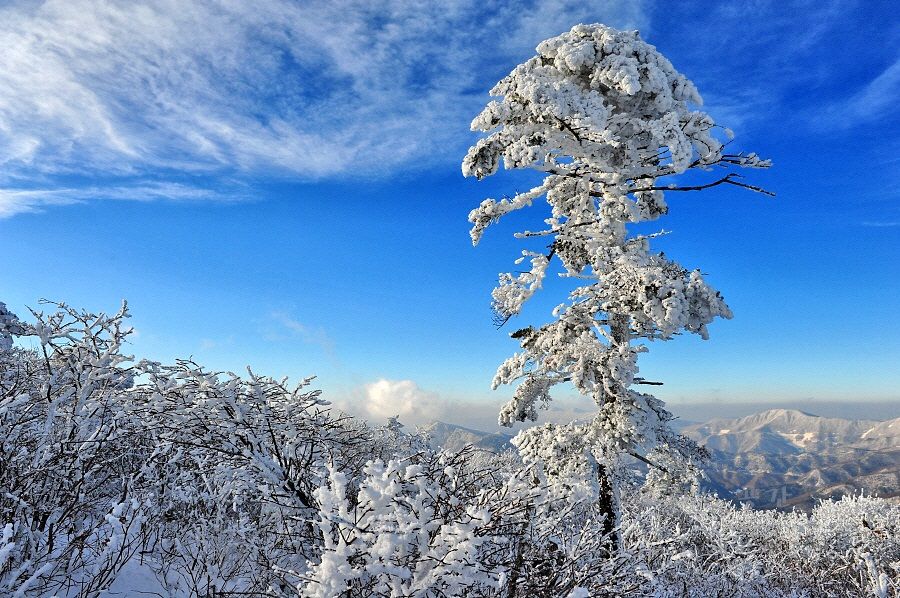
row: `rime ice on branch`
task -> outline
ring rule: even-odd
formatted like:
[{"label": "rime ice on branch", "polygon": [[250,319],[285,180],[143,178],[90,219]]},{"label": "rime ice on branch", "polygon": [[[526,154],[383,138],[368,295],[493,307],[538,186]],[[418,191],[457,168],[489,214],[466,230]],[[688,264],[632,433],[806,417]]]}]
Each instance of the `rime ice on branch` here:
[{"label": "rime ice on branch", "polygon": [[[550,388],[567,381],[596,402],[600,410],[590,424],[534,428],[520,434],[516,443],[527,453],[546,441],[548,429],[580,436],[598,458],[602,487],[606,464],[614,466],[617,455],[629,454],[656,465],[656,472],[668,478],[698,447],[671,432],[667,422],[672,416],[658,399],[630,388],[645,381],[637,376],[636,355],[647,347],[633,344],[638,339],[667,339],[684,330],[707,338],[707,325],[717,317],[730,318],[732,314],[719,292],[707,285],[698,269],[691,271],[649,248],[652,235],[629,235],[627,225],[655,220],[668,212],[665,191],[696,191],[723,184],[769,193],[743,182],[735,167],[766,168],[771,164],[754,154],[728,153],[709,114],[690,108],[703,102],[695,86],[635,31],[623,32],[597,24],[578,26],[537,46],[538,54],[516,68],[490,91],[496,98],[473,120],[471,129],[488,133],[470,149],[462,164],[463,174],[481,179],[497,172],[501,161],[506,169],[526,168],[547,173],[541,185],[508,199],[487,199],[469,214],[473,244],[477,244],[488,226],[543,197],[551,207],[543,230],[519,232],[517,238],[548,237],[547,253],[525,252],[519,262],[530,260],[530,270],[517,275],[502,274],[493,294],[493,307],[500,324],[519,313],[524,303],[540,288],[553,259],[558,256],[565,276],[584,282],[554,312],[555,320],[538,328],[528,327],[512,333],[523,349],[500,365],[492,386],[520,381],[512,400],[501,409],[499,420],[504,425],[537,418],[537,407],[550,401]],[[710,173],[710,180],[693,186],[678,186],[665,179],[693,169]],[[720,129],[730,139],[731,130]]]}]

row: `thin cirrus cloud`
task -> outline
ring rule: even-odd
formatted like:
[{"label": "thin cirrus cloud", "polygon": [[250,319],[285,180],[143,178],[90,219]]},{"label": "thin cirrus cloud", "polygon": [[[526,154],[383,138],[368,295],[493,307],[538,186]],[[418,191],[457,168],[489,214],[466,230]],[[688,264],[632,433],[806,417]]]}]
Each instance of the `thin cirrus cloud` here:
[{"label": "thin cirrus cloud", "polygon": [[898,58],[845,103],[844,110],[850,113],[851,118],[857,121],[870,121],[878,119],[896,110],[897,99],[900,95],[900,58]]},{"label": "thin cirrus cloud", "polygon": [[[3,170],[0,186],[7,188],[3,215],[86,199],[85,195],[52,183],[70,175],[105,177],[176,177],[178,173],[271,175],[312,179],[362,171],[375,175],[425,164],[463,146],[465,125],[484,100],[485,91],[506,67],[529,55],[538,41],[567,29],[575,22],[601,20],[620,27],[640,26],[645,22],[643,1],[611,0],[598,7],[556,0],[498,3],[471,0],[425,3],[409,0],[362,2],[350,0],[316,3],[271,0],[249,3],[238,0],[148,1],[51,0],[46,2],[20,2],[0,8],[0,166]],[[30,197],[15,193],[28,189],[34,191]],[[458,120],[461,126],[447,126],[448,120]]]},{"label": "thin cirrus cloud", "polygon": [[889,228],[900,227],[900,221],[865,221],[860,224],[867,227],[882,228]]},{"label": "thin cirrus cloud", "polygon": [[277,329],[270,329],[264,334],[268,340],[283,340],[296,338],[307,344],[317,346],[325,355],[334,358],[335,345],[325,329],[318,326],[312,326],[305,324],[283,311],[274,311],[269,315],[270,324],[274,324]]},{"label": "thin cirrus cloud", "polygon": [[[850,95],[815,107],[810,111],[809,118],[815,130],[848,130],[858,126],[875,123],[882,127],[884,122],[896,118],[896,98],[900,96],[900,57],[888,65],[875,76],[868,80],[850,82],[849,86],[857,90]],[[888,135],[882,143],[896,144],[896,140]],[[858,78],[854,73],[853,78]]]},{"label": "thin cirrus cloud", "polygon": [[150,201],[164,200],[171,201],[220,201],[224,199],[238,201],[245,197],[236,185],[230,186],[228,195],[223,195],[212,189],[167,182],[143,182],[126,186],[118,185],[104,187],[92,186],[80,188],[76,187],[40,188],[0,188],[0,219],[21,213],[36,212],[50,206],[77,204],[99,199],[109,200]]},{"label": "thin cirrus cloud", "polygon": [[[703,43],[688,44],[680,48],[676,66],[696,83],[703,93],[706,108],[717,121],[740,132],[770,119],[773,113],[803,125],[806,133],[849,129],[888,117],[900,90],[900,60],[880,67],[845,58],[865,56],[865,53],[834,53],[835,44],[849,31],[869,23],[871,30],[853,32],[884,56],[896,55],[899,38],[887,29],[870,26],[878,20],[867,14],[871,8],[866,3],[853,0],[761,0],[749,6],[745,3],[710,3],[705,15],[671,22],[676,31],[704,29]],[[710,59],[722,55],[722,60]]]}]

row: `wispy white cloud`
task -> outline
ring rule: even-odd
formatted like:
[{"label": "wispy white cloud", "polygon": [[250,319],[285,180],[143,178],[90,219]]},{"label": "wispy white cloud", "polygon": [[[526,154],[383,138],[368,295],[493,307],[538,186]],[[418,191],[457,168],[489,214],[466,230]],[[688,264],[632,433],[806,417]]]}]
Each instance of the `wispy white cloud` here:
[{"label": "wispy white cloud", "polygon": [[286,338],[299,338],[302,342],[319,347],[327,356],[334,357],[335,345],[325,329],[319,326],[311,326],[301,322],[286,312],[280,311],[275,311],[270,314],[270,320],[278,326],[278,330],[267,332],[266,337],[275,340],[282,340]]},{"label": "wispy white cloud", "polygon": [[137,201],[154,201],[158,200],[179,201],[203,201],[228,199],[233,201],[247,198],[244,192],[233,186],[225,195],[215,190],[174,183],[152,183],[140,182],[133,185],[116,185],[108,187],[91,186],[87,187],[33,188],[0,188],[0,219],[22,213],[39,212],[52,206],[77,204],[99,199]]},{"label": "wispy white cloud", "polygon": [[861,226],[880,228],[885,228],[900,227],[900,221],[863,221]]},{"label": "wispy white cloud", "polygon": [[823,112],[823,116],[827,118],[831,124],[846,127],[861,123],[869,122],[880,119],[885,116],[896,114],[897,99],[900,98],[900,57],[846,100],[838,102],[826,108]]},{"label": "wispy white cloud", "polygon": [[[465,127],[484,99],[485,90],[512,65],[531,54],[536,43],[581,21],[605,21],[623,28],[644,25],[643,1],[610,0],[599,6],[555,0],[496,3],[472,0],[426,3],[409,0],[295,2],[286,0],[110,1],[88,0],[50,0],[9,4],[0,9],[0,157],[7,186],[25,187],[36,178],[71,174],[137,176],[168,171],[259,173],[311,178],[354,172],[377,174],[416,166],[458,151],[466,142]],[[4,215],[88,199],[89,194],[62,190],[8,193]]]},{"label": "wispy white cloud", "polygon": [[[836,87],[844,88],[862,69],[858,63],[847,58],[865,55],[859,52],[834,53],[834,48],[852,37],[862,44],[883,45],[881,52],[892,53],[897,46],[858,30],[858,22],[867,14],[866,3],[855,0],[753,0],[746,2],[698,3],[695,13],[685,7],[687,18],[654,18],[646,37],[652,41],[655,32],[665,26],[677,40],[702,30],[702,42],[680,45],[675,66],[695,81],[703,95],[706,108],[717,121],[740,132],[762,122],[771,124],[773,115],[816,129],[854,126],[862,122],[865,114],[876,114],[871,108],[885,97],[881,90],[889,91],[889,85],[882,85],[872,93],[861,92],[848,102],[831,103]],[[840,116],[841,123],[833,123],[833,116]]]}]

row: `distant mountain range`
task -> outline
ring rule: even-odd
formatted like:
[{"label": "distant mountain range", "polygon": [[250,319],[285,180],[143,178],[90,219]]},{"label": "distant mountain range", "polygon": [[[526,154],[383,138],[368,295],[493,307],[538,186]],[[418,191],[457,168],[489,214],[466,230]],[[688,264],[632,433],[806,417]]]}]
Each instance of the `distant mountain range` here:
[{"label": "distant mountain range", "polygon": [[[884,497],[900,497],[900,418],[886,421],[860,420],[820,417],[797,410],[773,409],[745,417],[732,419],[714,419],[704,423],[682,425],[680,432],[706,446],[713,457],[706,468],[708,488],[723,497],[749,503],[756,508],[810,509],[820,498],[835,498],[844,494],[862,491]],[[484,432],[436,421],[419,429],[429,434],[433,445],[456,450],[467,444],[499,452],[509,447],[510,434]]]},{"label": "distant mountain range", "polygon": [[419,432],[427,434],[432,445],[454,451],[460,450],[467,445],[472,445],[478,448],[499,452],[513,447],[510,443],[511,434],[499,433],[489,433],[442,422],[434,422],[417,428]]},{"label": "distant mountain range", "polygon": [[833,498],[847,493],[863,491],[885,497],[900,497],[900,418],[884,421],[825,418],[795,410],[774,409],[738,419],[719,419],[683,427],[681,433],[705,445],[713,457],[706,471],[711,485],[725,495],[761,508],[809,508],[820,498]]}]

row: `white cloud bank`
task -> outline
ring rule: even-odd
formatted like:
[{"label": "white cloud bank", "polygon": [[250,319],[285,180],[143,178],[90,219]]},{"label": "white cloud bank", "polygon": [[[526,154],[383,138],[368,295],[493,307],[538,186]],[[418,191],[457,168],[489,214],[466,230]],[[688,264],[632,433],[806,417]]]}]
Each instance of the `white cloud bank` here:
[{"label": "white cloud bank", "polygon": [[[437,393],[422,389],[414,380],[398,380],[380,379],[363,386],[349,397],[332,401],[334,406],[343,411],[381,425],[390,417],[398,416],[401,423],[408,426],[414,426],[440,421],[483,431],[510,430],[498,427],[497,420],[500,407],[504,401],[500,399],[476,400],[449,400]],[[582,398],[553,400],[548,410],[539,412],[539,422],[566,422],[585,416],[595,409],[590,401]]]},{"label": "white cloud bank", "polygon": [[447,415],[449,405],[436,393],[423,390],[413,380],[396,380],[380,379],[364,386],[355,398],[338,404],[340,408],[370,420],[376,423],[383,423],[390,417],[397,416],[405,424],[420,424],[440,420]]},{"label": "white cloud bank", "polygon": [[504,3],[463,0],[424,3],[412,0],[297,2],[282,0],[200,0],[189,2],[170,0],[53,0],[15,2],[0,7],[0,166],[5,215],[39,208],[41,190],[20,202],[22,189],[45,188],[43,204],[68,203],[84,199],[52,185],[56,177],[69,175],[141,177],[147,174],[227,172],[313,178],[351,172],[377,174],[418,165],[457,152],[466,144],[465,129],[495,79],[531,53],[538,42],[581,21],[603,21],[621,27],[642,26],[645,21],[642,0],[610,0],[601,4],[546,0]]}]

